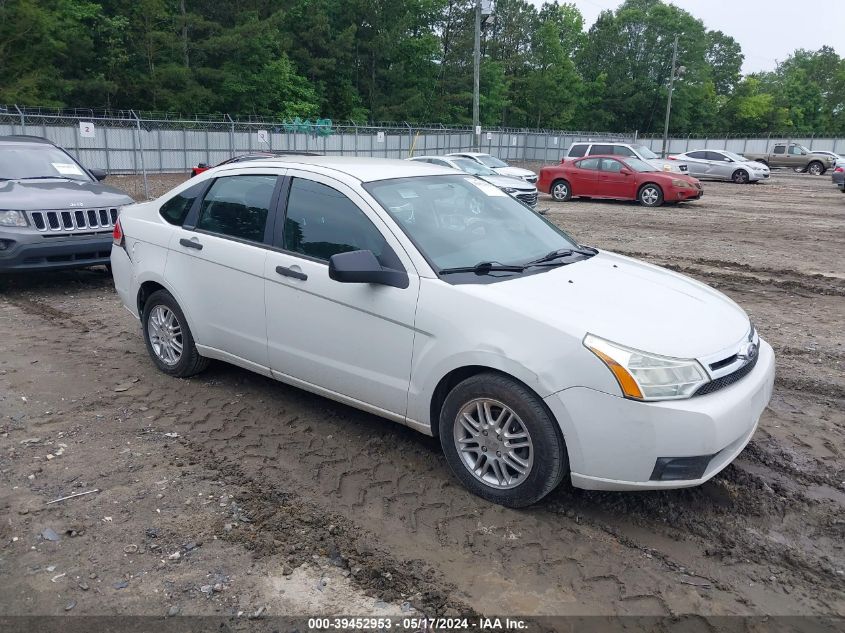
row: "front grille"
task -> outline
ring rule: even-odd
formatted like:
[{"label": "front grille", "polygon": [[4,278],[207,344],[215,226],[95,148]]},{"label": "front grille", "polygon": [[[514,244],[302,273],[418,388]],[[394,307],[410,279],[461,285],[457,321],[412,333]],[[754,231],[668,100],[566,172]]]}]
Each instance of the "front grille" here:
[{"label": "front grille", "polygon": [[752,371],[756,365],[759,355],[759,353],[749,362],[735,371],[731,373],[716,379],[700,387],[692,396],[704,395],[712,393],[722,389],[735,383],[742,379]]},{"label": "front grille", "polygon": [[686,164],[683,164],[679,165],[679,170],[682,172],[686,172],[688,171],[688,167]]},{"label": "front grille", "polygon": [[50,233],[57,232],[61,234],[77,233],[83,231],[89,233],[95,230],[104,231],[113,229],[119,213],[118,208],[97,208],[95,209],[63,210],[40,210],[28,212],[32,224],[39,232]]},{"label": "front grille", "polygon": [[522,202],[530,206],[533,206],[537,204],[538,195],[536,191],[532,193],[516,194],[516,198]]}]

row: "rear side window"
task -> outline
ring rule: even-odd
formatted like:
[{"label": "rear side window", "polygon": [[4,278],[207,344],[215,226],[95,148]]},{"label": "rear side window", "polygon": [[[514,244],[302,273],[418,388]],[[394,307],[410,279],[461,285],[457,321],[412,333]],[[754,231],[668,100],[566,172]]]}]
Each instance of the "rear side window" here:
[{"label": "rear side window", "polygon": [[582,144],[575,144],[570,147],[568,153],[568,157],[572,158],[585,156],[587,151],[588,145]]},{"label": "rear side window", "polygon": [[354,202],[337,190],[321,183],[295,177],[292,182],[288,199],[283,238],[285,250],[294,252],[325,261],[335,254],[359,250],[371,250],[383,265],[395,266],[396,256],[381,234]]},{"label": "rear side window", "polygon": [[783,145],[776,145],[774,148],[774,154],[784,154],[785,152],[785,146]]},{"label": "rear side window", "polygon": [[614,146],[607,144],[594,144],[591,148],[589,153],[590,155],[609,154],[614,154]]},{"label": "rear side window", "polygon": [[599,166],[599,158],[590,158],[588,159],[582,160],[576,163],[579,168],[587,170],[598,170]]},{"label": "rear side window", "polygon": [[176,225],[182,225],[194,202],[201,193],[205,186],[204,182],[188,188],[166,202],[160,208],[160,214],[168,223]]},{"label": "rear side window", "polygon": [[270,175],[240,175],[217,178],[203,200],[196,228],[202,230],[233,238],[255,242],[263,242],[266,223],[276,183],[278,177]]}]

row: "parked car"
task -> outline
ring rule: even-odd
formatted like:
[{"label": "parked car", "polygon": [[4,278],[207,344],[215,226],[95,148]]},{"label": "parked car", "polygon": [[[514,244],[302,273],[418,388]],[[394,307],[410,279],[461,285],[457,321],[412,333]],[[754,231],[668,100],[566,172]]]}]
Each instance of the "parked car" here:
[{"label": "parked car", "polygon": [[732,181],[739,184],[757,182],[768,179],[770,175],[770,170],[765,164],[747,159],[743,156],[726,150],[695,150],[668,157],[671,160],[680,160],[687,164],[689,175],[700,179]]},{"label": "parked car", "polygon": [[32,136],[1,136],[0,141],[0,273],[82,267],[108,264],[111,247],[111,233],[121,208],[133,201],[125,192],[100,183],[107,176],[103,170],[85,168],[63,149],[43,138]]},{"label": "parked car", "polygon": [[138,318],[151,361],[164,373],[182,378],[202,371],[211,359],[219,359],[348,404],[438,437],[454,475],[472,492],[502,505],[524,506],[541,499],[565,477],[581,488],[628,490],[665,489],[702,484],[730,463],[749,441],[772,394],[775,356],[739,306],[718,291],[676,272],[583,245],[488,182],[440,166],[399,160],[293,156],[222,166],[190,180],[159,199],[126,208],[115,228],[112,261],[115,286],[124,305]]},{"label": "parked car", "polygon": [[538,184],[538,190],[550,194],[556,201],[567,201],[574,197],[582,197],[629,200],[638,200],[643,206],[656,207],[665,203],[686,201],[699,199],[703,194],[700,182],[688,175],[659,170],[651,164],[636,158],[616,156],[591,156],[583,159],[565,160],[560,165],[541,167]]},{"label": "parked car", "polygon": [[813,150],[812,153],[816,154],[829,156],[833,159],[833,163],[832,167],[841,164],[845,164],[845,157],[837,153],[832,151],[822,150]]},{"label": "parked car", "polygon": [[486,153],[474,152],[459,152],[447,154],[447,156],[454,157],[463,157],[474,161],[489,168],[500,175],[519,178],[525,181],[533,184],[537,182],[537,174],[530,170],[511,166],[507,163],[498,158]]},{"label": "parked car", "polygon": [[[256,151],[234,156],[216,165],[216,166],[264,158],[271,158],[276,156],[291,155],[315,156],[320,154],[308,152],[302,152],[286,150],[268,150],[264,151]],[[191,178],[214,167],[206,163],[200,163],[191,169]]]},{"label": "parked car", "polygon": [[770,167],[787,167],[801,172],[805,172],[815,175],[821,175],[834,165],[835,160],[830,156],[824,153],[811,151],[799,143],[783,143],[775,143],[765,154],[749,153],[745,151],[744,155],[749,159],[760,162]]},{"label": "parked car", "polygon": [[845,193],[845,165],[837,165],[834,169],[832,173],[832,182],[839,188],[841,192]]},{"label": "parked car", "polygon": [[519,178],[500,175],[482,164],[466,158],[451,156],[420,156],[409,159],[415,161],[453,168],[478,177],[493,185],[522,202],[532,207],[536,207],[538,196],[537,187]]},{"label": "parked car", "polygon": [[687,165],[682,162],[665,160],[661,158],[647,147],[643,145],[618,142],[604,142],[600,143],[586,142],[576,142],[571,145],[567,153],[567,158],[573,159],[582,157],[599,155],[606,156],[619,156],[625,158],[637,158],[650,164],[659,170],[670,172],[687,172]]}]

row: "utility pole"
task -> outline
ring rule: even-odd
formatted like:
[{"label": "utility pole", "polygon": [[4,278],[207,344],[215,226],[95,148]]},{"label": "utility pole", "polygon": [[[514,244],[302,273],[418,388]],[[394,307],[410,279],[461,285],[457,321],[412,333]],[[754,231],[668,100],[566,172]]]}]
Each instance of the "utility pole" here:
[{"label": "utility pole", "polygon": [[[667,154],[667,149],[669,126],[674,83],[676,76],[677,50],[678,46],[678,36],[676,35],[674,39],[670,78],[669,83],[669,89],[668,96],[665,119],[664,131],[662,147],[662,157],[665,158]],[[677,70],[679,79],[686,69],[683,66]]]},{"label": "utility pole", "polygon": [[473,68],[474,73],[473,80],[473,103],[472,120],[474,144],[476,149],[480,148],[479,117],[480,67],[480,46],[481,24],[481,17],[482,13],[481,0],[476,0],[475,5],[475,22],[474,45]]}]

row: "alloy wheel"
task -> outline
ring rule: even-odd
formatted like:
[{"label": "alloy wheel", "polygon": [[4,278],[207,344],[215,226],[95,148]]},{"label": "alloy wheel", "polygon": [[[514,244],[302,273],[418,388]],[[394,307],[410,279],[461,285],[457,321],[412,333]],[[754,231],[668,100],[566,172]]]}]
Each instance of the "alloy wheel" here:
[{"label": "alloy wheel", "polygon": [[641,201],[648,206],[654,206],[658,202],[659,198],[659,193],[657,189],[653,186],[649,186],[644,189],[641,193]]},{"label": "alloy wheel", "polygon": [[156,356],[164,363],[171,366],[176,365],[181,358],[183,349],[182,327],[172,310],[163,305],[157,305],[151,311],[148,319],[147,328],[151,347]]},{"label": "alloy wheel", "polygon": [[533,466],[534,453],[532,440],[526,426],[511,408],[499,401],[488,398],[479,398],[470,401],[461,408],[454,422],[453,437],[458,454],[467,470],[477,479],[486,485],[498,489],[509,489],[518,486],[529,476]]},{"label": "alloy wheel", "polygon": [[557,200],[565,200],[568,194],[568,185],[564,183],[558,183],[553,187],[552,196]]}]

